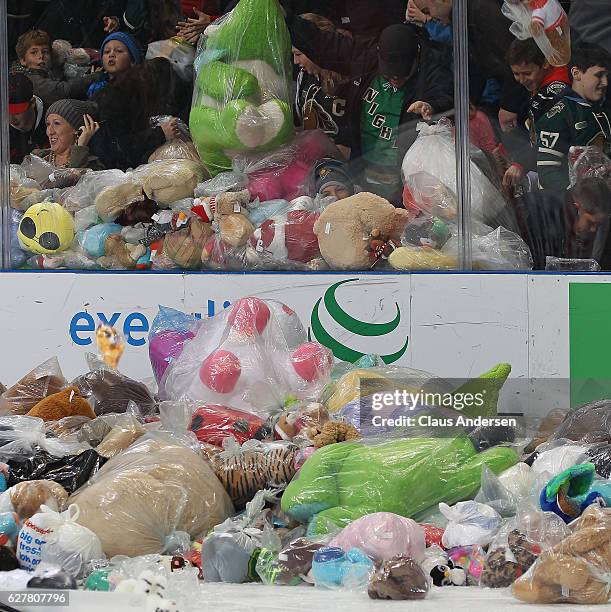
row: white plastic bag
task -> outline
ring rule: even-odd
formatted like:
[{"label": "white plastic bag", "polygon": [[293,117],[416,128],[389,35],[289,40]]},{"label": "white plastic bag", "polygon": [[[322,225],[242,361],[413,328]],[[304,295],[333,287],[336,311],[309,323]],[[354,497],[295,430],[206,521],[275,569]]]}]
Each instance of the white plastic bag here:
[{"label": "white plastic bag", "polygon": [[443,502],[439,504],[439,510],[449,521],[442,537],[442,543],[445,548],[452,548],[460,546],[481,545],[487,545],[501,525],[503,519],[492,507],[472,501],[459,502],[451,507]]},{"label": "white plastic bag", "polygon": [[171,62],[173,68],[180,78],[186,81],[191,82],[193,78],[193,64],[196,52],[193,46],[176,38],[151,42],[148,46],[145,59],[150,60],[159,57],[165,58]]}]

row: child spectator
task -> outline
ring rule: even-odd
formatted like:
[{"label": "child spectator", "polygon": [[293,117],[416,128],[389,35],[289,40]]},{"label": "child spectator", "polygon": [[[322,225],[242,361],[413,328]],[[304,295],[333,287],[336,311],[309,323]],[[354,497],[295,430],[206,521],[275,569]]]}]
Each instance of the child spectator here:
[{"label": "child spectator", "polygon": [[315,187],[317,194],[323,197],[334,197],[337,201],[354,195],[355,191],[354,183],[349,175],[344,163],[338,160],[331,158],[322,158],[316,165],[314,169]]},{"label": "child spectator", "polygon": [[537,122],[537,166],[540,184],[544,188],[563,189],[569,185],[568,163],[569,147],[591,145],[596,146],[607,155],[611,155],[611,105],[606,97],[608,85],[608,76],[611,58],[604,50],[597,46],[584,44],[574,50],[569,66],[572,86],[565,89],[554,104]]},{"label": "child spectator", "polygon": [[111,79],[115,78],[129,70],[134,65],[142,64],[142,55],[139,47],[137,43],[130,35],[123,32],[116,32],[107,36],[102,43],[100,50],[100,54],[104,71],[103,76],[89,87],[87,94],[89,98],[95,97],[96,93],[105,87]]},{"label": "child spectator", "polygon": [[[293,55],[294,63],[300,68],[296,79],[295,116],[304,129],[321,129],[334,141],[346,159],[350,157],[350,141],[349,126],[346,115],[346,100],[342,93],[349,79],[337,73],[320,68],[298,49],[293,46]],[[301,17],[315,24],[321,31],[330,32],[337,32],[333,22],[326,18],[312,13],[304,13]]]},{"label": "child spectator", "polygon": [[66,80],[58,78],[53,72],[51,64],[51,40],[49,34],[40,30],[31,30],[19,37],[16,47],[18,57],[22,72],[33,82],[34,94],[42,100],[45,106],[49,106],[58,100],[67,98],[76,99],[84,99],[90,85],[100,78],[98,74],[93,74]]},{"label": "child spectator", "polygon": [[57,168],[89,168],[93,170],[99,170],[104,169],[98,158],[90,154],[88,144],[100,127],[90,114],[96,109],[92,103],[68,99],[58,101],[50,106],[46,114],[46,130],[49,141],[50,148],[32,151],[33,155],[40,157]]},{"label": "child spectator", "polygon": [[[535,127],[536,123],[553,105],[556,98],[570,83],[568,67],[552,67],[548,62],[533,38],[524,40],[514,40],[510,46],[507,55],[507,62],[510,67],[515,81],[525,88],[529,95],[529,99],[517,113],[518,117],[517,124],[525,127],[529,135],[529,140],[526,146],[516,145],[511,151],[514,160],[505,174],[503,182],[506,187],[515,186],[520,182],[525,173],[536,169],[536,146],[537,136]],[[519,144],[519,136],[514,139]]]},{"label": "child spectator", "polygon": [[10,159],[11,163],[20,164],[23,160],[24,156],[30,153],[34,148],[43,148],[48,146],[44,116],[44,109],[42,100],[33,94],[33,85],[29,78],[23,74],[9,74],[9,119]]}]

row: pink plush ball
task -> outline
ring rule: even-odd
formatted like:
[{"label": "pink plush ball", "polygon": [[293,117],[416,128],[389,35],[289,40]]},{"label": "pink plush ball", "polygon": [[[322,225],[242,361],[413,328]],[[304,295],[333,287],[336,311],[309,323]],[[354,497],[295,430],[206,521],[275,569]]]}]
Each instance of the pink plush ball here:
[{"label": "pink plush ball", "polygon": [[216,350],[207,357],[202,363],[199,374],[202,383],[210,389],[216,392],[226,394],[231,393],[234,389],[241,375],[241,365],[237,356],[230,351],[222,350]]},{"label": "pink plush ball", "polygon": [[233,306],[230,314],[228,318],[228,322],[231,327],[238,332],[245,335],[251,336],[255,336],[255,330],[259,335],[263,332],[269,321],[271,314],[269,308],[265,302],[257,298],[251,297],[238,300]]},{"label": "pink plush ball", "polygon": [[167,330],[157,333],[151,340],[149,346],[149,355],[156,381],[160,381],[171,361],[180,355],[186,342],[194,337],[194,333],[190,331],[181,331]]},{"label": "pink plush ball", "polygon": [[306,342],[297,348],[291,355],[291,363],[296,373],[304,380],[308,382],[312,382],[324,377],[330,372],[333,364],[333,357],[330,351],[318,343],[314,342]]}]

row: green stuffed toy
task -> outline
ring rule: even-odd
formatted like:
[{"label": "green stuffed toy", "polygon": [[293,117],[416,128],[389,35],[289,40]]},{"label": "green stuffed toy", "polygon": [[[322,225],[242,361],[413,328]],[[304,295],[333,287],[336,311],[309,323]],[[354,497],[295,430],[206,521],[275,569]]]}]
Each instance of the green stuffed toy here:
[{"label": "green stuffed toy", "polygon": [[465,437],[451,438],[425,438],[397,439],[376,444],[349,442],[334,444],[318,449],[303,465],[282,496],[281,507],[289,516],[302,522],[309,522],[308,535],[320,534],[329,531],[328,522],[341,527],[364,515],[377,512],[392,512],[405,517],[410,517],[440,502],[451,504],[470,498],[476,494],[480,486],[482,468],[486,464],[496,475],[515,464],[520,460],[512,448],[497,446],[478,454],[471,441]]},{"label": "green stuffed toy", "polygon": [[292,71],[290,62],[291,46],[290,36],[277,0],[241,0],[224,22],[209,35],[204,51],[196,60],[197,73],[193,103],[190,118],[190,130],[202,161],[212,176],[231,169],[229,154],[243,152],[254,153],[272,150],[287,142],[293,131],[292,111],[290,102],[290,92]]}]

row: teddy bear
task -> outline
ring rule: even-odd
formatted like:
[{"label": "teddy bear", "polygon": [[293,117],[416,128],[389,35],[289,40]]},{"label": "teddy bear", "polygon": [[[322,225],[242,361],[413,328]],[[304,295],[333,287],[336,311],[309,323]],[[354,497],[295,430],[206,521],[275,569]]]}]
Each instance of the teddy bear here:
[{"label": "teddy bear", "polygon": [[147,247],[141,244],[134,245],[126,242],[124,238],[119,234],[112,234],[106,237],[104,249],[106,253],[97,260],[98,264],[105,268],[116,269],[135,269],[139,261],[146,256],[147,251]]},{"label": "teddy bear", "polygon": [[571,524],[572,534],[553,547],[542,552],[529,571],[512,584],[512,594],[517,598],[528,603],[540,603],[604,604],[609,602],[611,588],[609,577],[611,570],[611,509],[594,505],[587,508],[580,518]]},{"label": "teddy bear", "polygon": [[371,232],[376,229],[383,235],[399,243],[400,237],[409,218],[409,213],[403,209],[396,208],[386,200],[372,193],[363,192],[333,203],[326,207],[314,225],[314,229],[322,256],[332,269],[366,269],[372,266],[371,254],[368,249]]},{"label": "teddy bear", "polygon": [[335,421],[326,421],[322,426],[306,429],[308,438],[312,440],[316,448],[320,448],[334,443],[360,439],[361,435],[354,425],[350,423],[339,422]]},{"label": "teddy bear", "polygon": [[196,198],[191,212],[197,215],[205,222],[217,224],[221,240],[229,246],[236,248],[244,245],[255,229],[248,218],[248,205],[250,201],[250,193],[246,189],[235,192],[225,192],[212,197]]},{"label": "teddy bear", "polygon": [[210,177],[200,163],[186,159],[179,160],[162,160],[151,163],[141,169],[144,179],[142,185],[144,192],[148,198],[155,201],[161,207],[167,206],[181,199],[193,197],[194,191],[198,183]]},{"label": "teddy bear", "polygon": [[18,483],[7,491],[14,511],[22,522],[30,518],[34,515],[39,512],[41,506],[44,505],[56,511],[62,511],[66,504],[68,497],[68,492],[59,484],[55,482],[47,480],[32,480]]},{"label": "teddy bear", "polygon": [[420,600],[426,597],[430,589],[430,581],[416,561],[408,556],[399,555],[384,562],[371,579],[368,588],[368,594],[371,599],[407,600]]},{"label": "teddy bear", "polygon": [[56,421],[69,416],[85,416],[93,419],[96,415],[88,402],[81,396],[77,387],[72,386],[66,388],[59,392],[46,397],[36,404],[27,414],[27,416],[37,417],[47,421]]},{"label": "teddy bear", "polygon": [[134,179],[130,179],[106,187],[99,192],[95,198],[94,204],[99,217],[103,222],[112,223],[127,207],[130,203],[139,201],[143,199],[143,192],[142,183]]},{"label": "teddy bear", "polygon": [[391,267],[398,270],[445,270],[456,269],[458,266],[458,259],[451,255],[447,255],[433,248],[414,246],[400,246],[391,252],[387,260]]},{"label": "teddy bear", "polygon": [[181,268],[186,269],[198,269],[201,265],[202,253],[204,246],[213,233],[213,231],[210,223],[206,223],[203,219],[195,217],[190,219],[189,223],[185,227],[169,233],[164,237],[164,250],[166,255]]},{"label": "teddy bear", "polygon": [[273,150],[286,142],[293,132],[290,89],[292,71],[289,60],[291,48],[290,37],[278,0],[241,0],[221,25],[209,30],[205,48],[195,61],[197,68],[194,99],[189,121],[191,133],[203,164],[213,176],[231,169],[230,155],[240,152],[253,153]]}]

